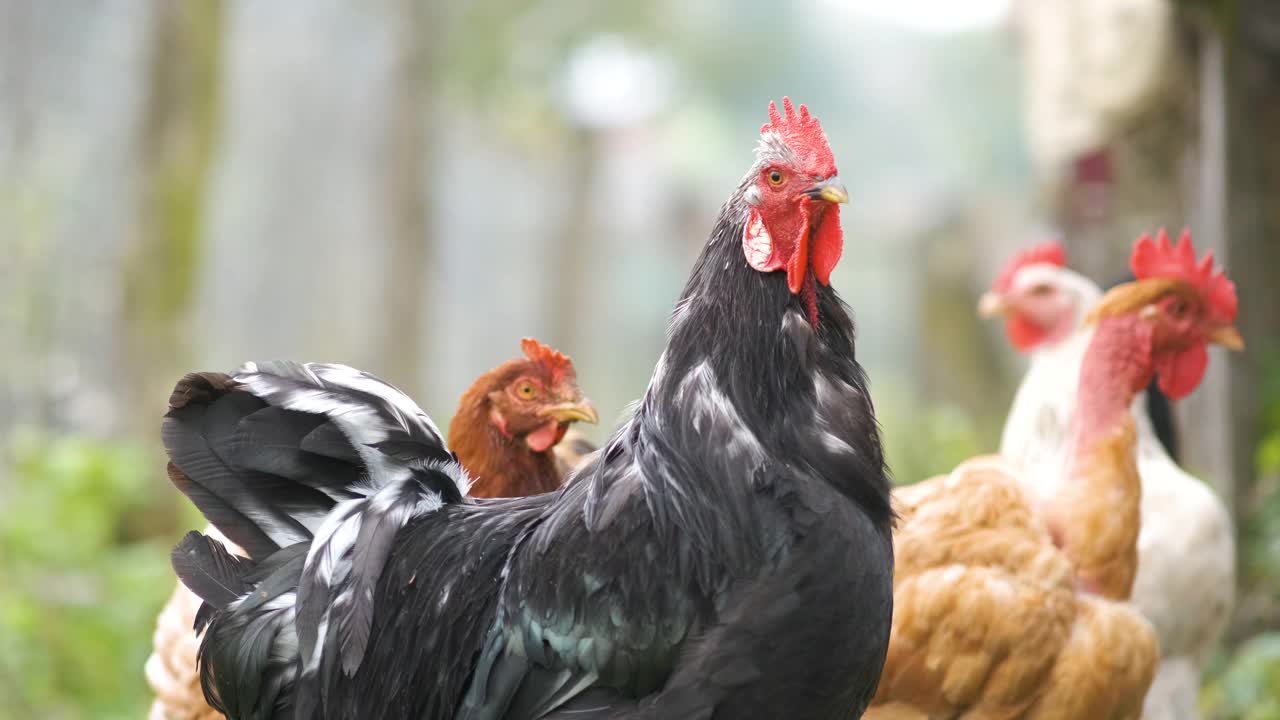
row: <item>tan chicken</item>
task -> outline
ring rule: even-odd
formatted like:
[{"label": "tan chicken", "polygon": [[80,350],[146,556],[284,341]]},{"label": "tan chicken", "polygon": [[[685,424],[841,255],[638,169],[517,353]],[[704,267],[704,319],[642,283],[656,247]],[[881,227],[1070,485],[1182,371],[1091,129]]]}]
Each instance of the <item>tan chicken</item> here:
[{"label": "tan chicken", "polygon": [[[559,486],[566,473],[594,449],[586,438],[569,428],[574,421],[597,422],[598,414],[577,384],[575,367],[568,357],[528,337],[522,341],[523,357],[511,360],[481,375],[462,396],[450,427],[449,443],[474,481],[470,494],[477,497],[504,497],[550,491]],[[156,696],[149,713],[148,720],[219,720],[224,716],[206,704],[195,662],[199,639],[191,629],[201,601],[180,582],[159,616],[153,639],[153,652],[145,665],[146,678]],[[209,526],[204,533],[218,538],[239,555],[243,553]]]},{"label": "tan chicken", "polygon": [[1132,263],[1138,281],[1111,289],[1085,321],[1095,329],[1080,372],[1070,448],[1055,494],[1040,501],[1026,491],[1015,467],[995,455],[967,461],[950,474],[897,492],[901,520],[895,543],[895,607],[890,648],[875,702],[866,717],[878,720],[941,718],[1068,720],[1119,720],[1138,717],[1159,660],[1158,643],[1152,625],[1127,603],[1136,576],[1141,484],[1135,461],[1135,426],[1129,407],[1155,374],[1172,400],[1190,393],[1203,378],[1210,341],[1239,351],[1243,343],[1232,325],[1236,311],[1235,286],[1213,267],[1210,256],[1198,264],[1188,237],[1176,247],[1144,237],[1135,246]]}]

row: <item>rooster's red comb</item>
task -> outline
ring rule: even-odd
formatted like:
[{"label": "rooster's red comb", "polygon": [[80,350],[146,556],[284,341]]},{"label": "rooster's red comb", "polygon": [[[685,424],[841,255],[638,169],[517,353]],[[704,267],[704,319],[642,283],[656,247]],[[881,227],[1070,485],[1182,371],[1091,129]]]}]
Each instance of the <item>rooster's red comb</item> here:
[{"label": "rooster's red comb", "polygon": [[775,132],[782,140],[801,160],[808,170],[830,177],[837,172],[833,155],[819,121],[810,115],[807,106],[800,104],[798,114],[788,97],[783,97],[784,114],[780,114],[775,103],[771,101],[769,105],[770,122],[761,126],[761,134]]},{"label": "rooster's red comb", "polygon": [[1172,244],[1166,231],[1161,229],[1154,240],[1148,235],[1144,235],[1135,242],[1130,262],[1132,271],[1138,280],[1157,278],[1176,278],[1182,280],[1197,289],[1208,305],[1211,320],[1224,325],[1232,323],[1236,317],[1238,301],[1235,285],[1221,270],[1214,267],[1213,253],[1210,249],[1198,263],[1189,230],[1184,229],[1176,246]]},{"label": "rooster's red comb", "polygon": [[532,338],[527,337],[522,339],[521,344],[522,350],[529,360],[540,364],[547,369],[556,383],[575,373],[574,367],[570,358],[562,353]]},{"label": "rooster's red comb", "polygon": [[1049,264],[1059,267],[1065,267],[1066,263],[1065,249],[1057,240],[1049,240],[1022,250],[1010,259],[1002,268],[993,285],[995,292],[1004,293],[1012,289],[1014,278],[1020,270],[1028,266],[1038,264]]}]

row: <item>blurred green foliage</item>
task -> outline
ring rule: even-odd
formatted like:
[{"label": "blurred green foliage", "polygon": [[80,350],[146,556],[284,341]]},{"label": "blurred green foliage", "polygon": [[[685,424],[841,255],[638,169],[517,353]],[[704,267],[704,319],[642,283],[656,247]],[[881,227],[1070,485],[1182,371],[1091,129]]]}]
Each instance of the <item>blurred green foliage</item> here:
[{"label": "blurred green foliage", "polygon": [[154,461],[141,448],[78,438],[51,439],[20,432],[5,450],[11,475],[2,486],[4,511],[0,516],[0,718],[144,718],[149,697],[141,670],[148,655],[155,616],[174,584],[167,558],[181,516],[174,493],[161,491]]},{"label": "blurred green foliage", "polygon": [[908,485],[950,472],[965,459],[997,450],[996,438],[984,438],[973,416],[961,408],[946,404],[924,404],[901,383],[888,382],[878,385],[875,391],[877,417],[881,422],[886,456],[896,484]]},{"label": "blurred green foliage", "polygon": [[1202,707],[1207,718],[1218,720],[1280,720],[1280,631],[1275,630],[1279,621],[1277,600],[1280,596],[1280,357],[1272,357],[1262,386],[1262,438],[1256,454],[1258,480],[1238,509],[1240,545],[1238,550],[1240,567],[1236,636],[1250,638],[1219,659],[1202,693]]},{"label": "blurred green foliage", "polygon": [[1202,701],[1206,717],[1227,720],[1280,720],[1280,633],[1269,633],[1253,638],[1235,650],[1223,672],[1210,681],[1203,692]]}]

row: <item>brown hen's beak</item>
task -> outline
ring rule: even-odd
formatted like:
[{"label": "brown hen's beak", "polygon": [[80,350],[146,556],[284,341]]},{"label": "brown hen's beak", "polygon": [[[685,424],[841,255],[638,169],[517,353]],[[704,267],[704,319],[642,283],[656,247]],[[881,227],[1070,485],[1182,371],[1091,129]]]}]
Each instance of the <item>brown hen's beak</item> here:
[{"label": "brown hen's beak", "polygon": [[589,400],[584,399],[579,402],[571,402],[548,406],[539,410],[539,416],[552,418],[560,422],[568,423],[580,421],[596,425],[599,419],[597,411]]},{"label": "brown hen's beak", "polygon": [[993,291],[989,291],[983,294],[978,305],[978,311],[982,317],[994,317],[1007,315],[1010,311],[1010,306],[1003,296]]},{"label": "brown hen's beak", "polygon": [[1209,341],[1235,352],[1242,352],[1245,348],[1245,344],[1243,339],[1238,330],[1233,326],[1220,326],[1209,334]]},{"label": "brown hen's beak", "polygon": [[843,203],[847,203],[849,199],[846,189],[844,187],[835,176],[816,183],[812,188],[802,193],[812,198],[835,204]]}]

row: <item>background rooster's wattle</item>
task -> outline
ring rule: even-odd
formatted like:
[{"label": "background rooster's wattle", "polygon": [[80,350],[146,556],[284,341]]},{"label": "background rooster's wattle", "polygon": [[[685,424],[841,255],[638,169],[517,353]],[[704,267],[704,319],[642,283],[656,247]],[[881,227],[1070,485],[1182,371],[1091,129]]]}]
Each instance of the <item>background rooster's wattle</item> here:
[{"label": "background rooster's wattle", "polygon": [[174,391],[163,431],[174,483],[252,559],[236,560],[195,532],[174,551],[178,575],[206,600],[203,678],[212,698],[233,717],[351,717],[501,718],[581,717],[714,718],[767,717],[844,718],[859,714],[875,692],[888,640],[892,595],[889,485],[864,374],[855,359],[853,321],[828,281],[843,247],[837,204],[847,199],[818,121],[786,101],[763,128],[756,160],[726,205],[672,315],[668,343],[636,412],[561,491],[525,498],[472,501],[464,497],[468,480],[429,419],[403,394],[370,376],[341,366],[250,363],[234,375],[190,374]]},{"label": "background rooster's wattle", "polygon": [[[1197,702],[1202,667],[1222,636],[1234,602],[1236,565],[1233,524],[1224,504],[1207,485],[1180,468],[1156,432],[1149,405],[1140,397],[1132,407],[1137,426],[1138,466],[1142,481],[1141,529],[1138,541],[1139,563],[1132,601],[1153,624],[1161,641],[1161,667],[1147,697],[1144,717],[1148,720],[1178,720],[1198,717]],[[1031,363],[1008,414],[1001,445],[1001,455],[1023,467],[1040,496],[1052,495],[1058,478],[1053,471],[1066,457],[1071,419],[1079,387],[1069,379],[1077,377],[1094,329],[1079,327],[1080,320],[1101,294],[1096,284],[1068,268],[1062,246],[1050,242],[1022,252],[1008,262],[982,304],[986,311],[1003,315],[1012,344],[1030,354]]]},{"label": "background rooster's wattle", "polygon": [[[504,363],[480,376],[463,396],[450,425],[450,445],[473,481],[470,492],[473,497],[509,497],[550,491],[558,487],[566,471],[594,449],[584,437],[573,438],[566,433],[572,422],[597,422],[597,412],[578,385],[574,365],[568,357],[528,337],[520,343],[525,356]],[[156,696],[149,711],[149,720],[216,720],[224,715],[208,705],[201,687],[196,661],[199,638],[191,631],[201,600],[179,582],[157,619],[152,652],[146,664],[147,682]],[[211,528],[204,531],[228,547],[231,552],[244,557],[245,553]],[[562,451],[561,446],[571,440],[575,446]]]}]

